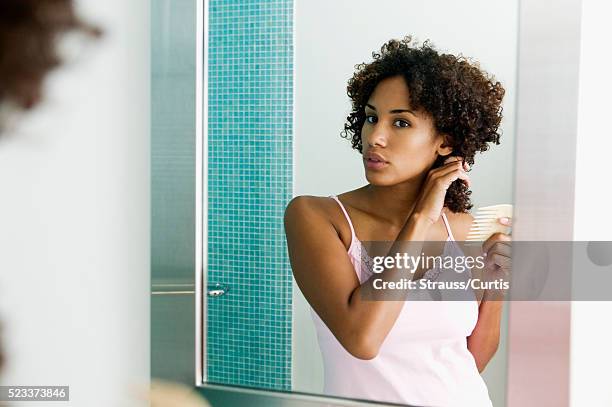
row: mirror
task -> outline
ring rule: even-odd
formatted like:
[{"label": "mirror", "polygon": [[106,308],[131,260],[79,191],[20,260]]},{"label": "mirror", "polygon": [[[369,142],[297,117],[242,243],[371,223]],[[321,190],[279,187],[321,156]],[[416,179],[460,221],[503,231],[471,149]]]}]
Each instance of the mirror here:
[{"label": "mirror", "polygon": [[[304,195],[326,197],[355,190],[368,184],[361,155],[340,135],[352,106],[347,95],[347,82],[355,74],[355,64],[371,62],[373,53],[389,40],[411,36],[419,42],[429,40],[441,52],[473,58],[505,88],[500,144],[483,153],[477,153],[470,176],[473,208],[512,202],[517,54],[518,0],[494,3],[472,0],[457,2],[440,0],[414,3],[401,0],[369,1],[286,0],[269,3],[254,1],[229,2],[205,1],[205,45],[204,146],[205,150],[204,273],[202,340],[202,380],[206,383],[266,390],[365,399],[363,389],[347,387],[341,394],[330,390],[332,374],[350,374],[342,371],[334,372],[333,359],[324,360],[312,310],[292,273],[283,223],[285,209],[292,198]],[[505,331],[507,315],[503,309],[500,346],[480,376],[477,371],[471,379],[482,381],[494,406],[502,404],[505,397],[506,352]],[[398,398],[391,395],[370,400],[397,402]]]}]

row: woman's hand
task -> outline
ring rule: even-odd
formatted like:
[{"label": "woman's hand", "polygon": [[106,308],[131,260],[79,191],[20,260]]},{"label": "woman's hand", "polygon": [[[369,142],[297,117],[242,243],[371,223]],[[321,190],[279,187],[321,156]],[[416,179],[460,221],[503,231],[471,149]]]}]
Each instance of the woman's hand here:
[{"label": "woman's hand", "polygon": [[464,162],[462,157],[454,156],[446,159],[443,166],[430,170],[425,180],[415,207],[413,213],[423,215],[426,219],[430,220],[432,224],[437,222],[441,214],[448,188],[455,180],[460,179],[464,180],[469,189],[471,183],[466,171],[470,169],[468,164]]},{"label": "woman's hand", "polygon": [[[511,257],[511,234],[499,233],[495,233],[483,242],[482,249],[486,256],[484,263],[485,281],[494,281],[500,279],[504,281],[510,282],[509,277],[510,277],[512,260]],[[506,290],[500,289],[489,289],[485,291],[485,299],[498,298],[503,297]],[[505,218],[498,218],[498,223],[512,227],[512,218]]]}]

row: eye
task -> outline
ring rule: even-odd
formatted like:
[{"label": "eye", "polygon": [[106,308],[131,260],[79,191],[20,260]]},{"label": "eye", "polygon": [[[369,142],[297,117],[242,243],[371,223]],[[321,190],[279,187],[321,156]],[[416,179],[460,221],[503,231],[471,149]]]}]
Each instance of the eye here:
[{"label": "eye", "polygon": [[[399,119],[394,122],[394,125],[397,127],[403,128],[410,127],[410,123],[405,120]],[[373,115],[366,115],[365,122],[371,124],[375,123],[377,121],[377,117]]]}]

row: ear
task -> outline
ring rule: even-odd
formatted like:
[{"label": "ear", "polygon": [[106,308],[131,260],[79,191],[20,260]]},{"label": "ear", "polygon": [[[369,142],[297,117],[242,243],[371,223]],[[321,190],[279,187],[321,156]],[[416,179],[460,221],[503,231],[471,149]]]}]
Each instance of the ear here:
[{"label": "ear", "polygon": [[452,137],[447,134],[440,134],[439,137],[439,144],[436,151],[441,156],[446,156],[451,154],[453,150],[452,143]]}]

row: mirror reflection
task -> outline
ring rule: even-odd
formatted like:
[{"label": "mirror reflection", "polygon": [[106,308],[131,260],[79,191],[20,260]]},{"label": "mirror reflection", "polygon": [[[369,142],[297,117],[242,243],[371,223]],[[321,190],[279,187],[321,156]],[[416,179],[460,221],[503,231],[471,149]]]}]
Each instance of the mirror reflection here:
[{"label": "mirror reflection", "polygon": [[[442,242],[444,255],[459,256],[466,254],[457,242],[466,241],[477,207],[512,203],[512,180],[517,29],[517,1],[499,3],[435,1],[413,4],[398,0],[378,2],[300,0],[273,3],[245,2],[240,7],[217,1],[208,1],[207,118],[207,233],[205,239],[206,279],[208,284],[204,359],[207,383],[420,405],[497,405],[505,400],[505,310],[501,301],[488,301],[488,290],[475,290],[469,301],[364,301],[360,291],[373,277],[364,243],[382,241],[421,242],[411,249],[420,254],[426,242]],[[501,233],[486,246],[502,256],[501,244],[512,237]],[[411,277],[434,280],[441,270],[421,268]]]}]

